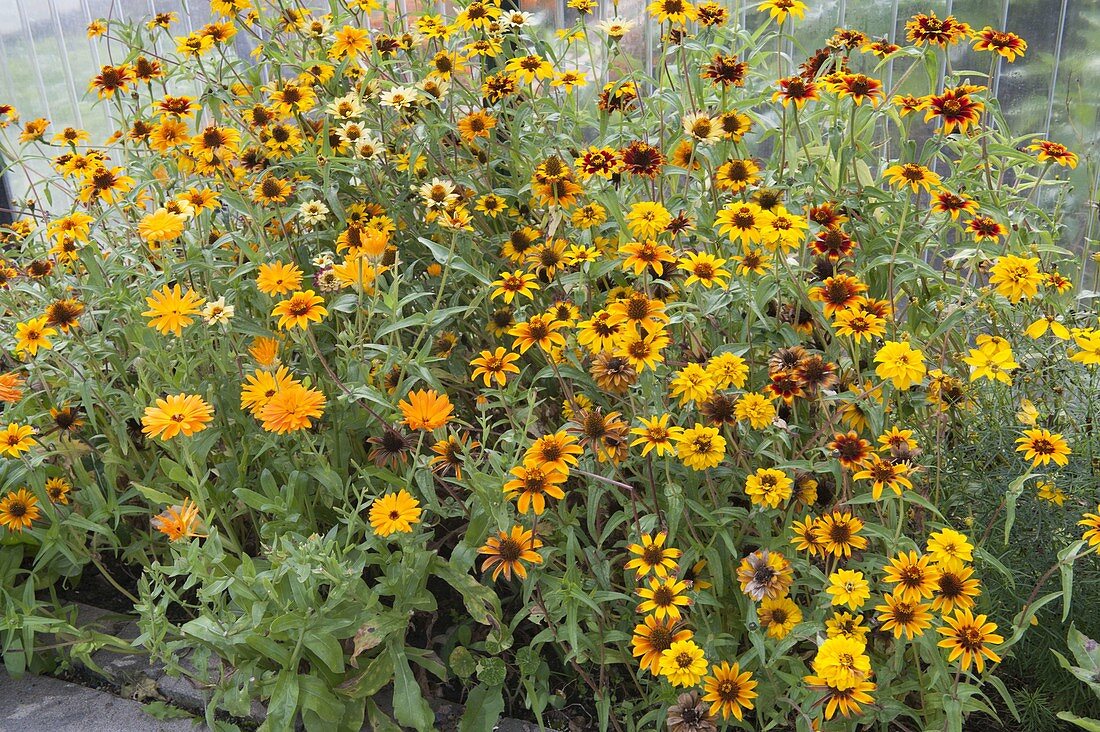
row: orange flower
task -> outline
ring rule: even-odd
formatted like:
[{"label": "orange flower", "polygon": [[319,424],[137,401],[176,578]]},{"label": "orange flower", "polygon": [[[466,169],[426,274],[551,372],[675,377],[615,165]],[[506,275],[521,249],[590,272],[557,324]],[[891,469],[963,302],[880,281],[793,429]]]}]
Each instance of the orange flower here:
[{"label": "orange flower", "polygon": [[445,393],[441,395],[434,390],[422,390],[418,392],[410,391],[407,396],[407,401],[401,401],[398,405],[404,417],[404,423],[411,429],[430,431],[443,426],[449,422],[452,416],[453,406]]}]

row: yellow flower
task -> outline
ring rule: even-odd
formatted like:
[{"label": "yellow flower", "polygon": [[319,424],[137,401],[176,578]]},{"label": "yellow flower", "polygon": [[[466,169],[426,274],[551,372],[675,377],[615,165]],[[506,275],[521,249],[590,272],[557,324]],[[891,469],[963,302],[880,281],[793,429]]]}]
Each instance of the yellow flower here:
[{"label": "yellow flower", "polygon": [[764,597],[761,601],[758,611],[758,617],[761,625],[766,631],[767,636],[780,640],[787,636],[796,625],[802,621],[803,615],[799,607],[788,597]]},{"label": "yellow flower", "polygon": [[682,257],[679,263],[679,268],[690,274],[684,283],[685,288],[697,282],[709,289],[713,285],[724,288],[731,273],[721,267],[727,261],[704,252],[700,253],[690,252]]},{"label": "yellow flower", "polygon": [[1070,356],[1070,360],[1076,362],[1092,366],[1100,365],[1100,330],[1094,329],[1088,329],[1074,334],[1074,342],[1081,349]]},{"label": "yellow flower", "polygon": [[757,7],[758,11],[762,12],[767,11],[776,22],[782,24],[791,16],[802,20],[807,6],[798,0],[766,0]]},{"label": "yellow flower", "polygon": [[401,400],[398,405],[404,417],[403,422],[411,429],[430,431],[445,425],[452,419],[453,406],[446,394],[440,394],[434,390],[422,390],[418,392],[410,391],[407,395],[407,401]]},{"label": "yellow flower", "polygon": [[896,164],[883,171],[884,177],[893,185],[901,189],[909,186],[915,194],[923,188],[926,192],[931,193],[942,185],[940,177],[923,165],[909,163],[907,164]]},{"label": "yellow flower", "polygon": [[653,240],[673,221],[670,212],[659,202],[637,202],[631,206],[630,210],[626,215],[628,227],[633,237],[639,240]]},{"label": "yellow flower", "polygon": [[142,421],[144,435],[166,441],[179,434],[189,436],[204,429],[213,418],[213,408],[199,396],[190,394],[177,394],[161,399],[157,399],[155,405],[146,407]]},{"label": "yellow flower", "polygon": [[720,714],[726,720],[731,714],[738,720],[743,720],[743,710],[750,710],[754,707],[751,700],[758,696],[754,690],[758,684],[752,677],[751,671],[741,672],[739,664],[735,663],[731,667],[726,661],[719,665],[711,665],[711,675],[704,680],[704,692],[703,701],[712,703],[709,712],[712,716]]},{"label": "yellow flower", "polygon": [[480,352],[479,357],[471,360],[470,365],[476,367],[471,375],[471,380],[476,380],[479,376],[483,378],[486,387],[490,387],[494,381],[501,387],[506,385],[509,373],[520,373],[520,369],[514,364],[521,357],[517,354],[509,352],[504,347],[497,347],[495,351],[484,350]]},{"label": "yellow flower", "polygon": [[862,572],[845,569],[841,569],[832,573],[829,577],[830,586],[825,589],[827,593],[833,596],[831,601],[831,605],[845,605],[851,609],[856,610],[862,607],[870,596],[869,586]]},{"label": "yellow flower", "polygon": [[812,663],[815,674],[835,689],[844,690],[854,687],[871,675],[870,658],[865,654],[866,644],[860,640],[843,636],[836,636],[825,640],[818,649]]},{"label": "yellow flower", "polygon": [[9,531],[20,533],[26,528],[30,528],[34,520],[38,519],[41,514],[36,496],[25,488],[21,488],[17,491],[9,492],[0,502],[0,525],[7,527]]},{"label": "yellow flower", "polygon": [[1041,338],[1048,330],[1056,337],[1062,340],[1069,340],[1071,336],[1070,332],[1059,320],[1052,316],[1045,316],[1036,320],[1029,325],[1025,331],[1025,335],[1033,339]]},{"label": "yellow flower", "polygon": [[656,450],[658,456],[674,452],[673,442],[684,429],[674,425],[669,427],[670,414],[640,419],[644,427],[630,429],[630,434],[638,436],[630,446],[643,445],[642,452],[643,457],[652,450]]},{"label": "yellow flower", "polygon": [[658,621],[666,617],[672,620],[679,620],[682,616],[680,607],[691,605],[691,599],[683,594],[688,588],[687,583],[670,576],[661,579],[649,577],[648,586],[639,587],[636,592],[644,600],[637,607],[637,613],[651,613]]},{"label": "yellow flower", "polygon": [[422,510],[418,500],[402,488],[397,493],[388,493],[374,500],[369,511],[369,521],[376,535],[386,537],[394,533],[412,533],[412,526],[420,522]]},{"label": "yellow flower", "polygon": [[1038,270],[1039,257],[1023,258],[1011,254],[998,258],[990,271],[990,284],[994,286],[997,292],[1007,298],[1013,303],[1017,303],[1021,299],[1030,299],[1037,294],[1039,285],[1043,282],[1043,276]]},{"label": "yellow flower", "polygon": [[748,366],[744,358],[730,352],[723,352],[712,357],[707,363],[707,371],[715,383],[715,389],[725,389],[732,386],[739,389],[745,386],[748,375]]},{"label": "yellow flower", "polygon": [[696,363],[690,363],[678,372],[670,382],[671,396],[679,397],[681,405],[692,401],[699,402],[710,396],[715,391],[715,382],[703,365]]},{"label": "yellow flower", "polygon": [[205,303],[205,298],[201,298],[189,288],[184,292],[178,283],[170,288],[166,286],[153,292],[146,300],[149,310],[142,312],[143,316],[150,318],[148,325],[162,334],[172,333],[177,336],[181,335],[183,328],[191,324],[194,320],[192,316],[198,314],[201,306]]},{"label": "yellow flower", "polygon": [[513,75],[519,80],[525,83],[533,83],[539,79],[552,79],[554,75],[554,70],[550,62],[535,53],[525,56],[513,58],[506,63],[505,70]]},{"label": "yellow flower", "polygon": [[940,531],[932,533],[927,542],[926,550],[935,562],[942,565],[955,561],[964,562],[969,562],[973,560],[973,546],[965,535],[950,528],[946,528]]},{"label": "yellow flower", "polygon": [[682,552],[678,548],[664,546],[667,539],[667,533],[662,531],[654,535],[642,534],[641,544],[632,544],[627,547],[629,553],[636,556],[625,564],[625,569],[634,569],[638,578],[644,577],[651,572],[662,578],[667,577],[670,571],[676,572],[677,565],[675,560],[681,556]]},{"label": "yellow flower", "polygon": [[970,349],[968,356],[961,359],[971,367],[970,382],[983,377],[1008,384],[1013,383],[1009,372],[1018,368],[1019,364],[1014,361],[1011,349],[1006,345],[1002,346],[997,341],[988,341],[976,349]]},{"label": "yellow flower", "polygon": [[748,476],[746,480],[745,491],[754,505],[776,508],[791,497],[793,490],[793,482],[783,471],[769,468],[758,468],[753,475]]},{"label": "yellow flower", "polygon": [[1062,435],[1045,429],[1029,429],[1023,431],[1023,436],[1015,440],[1019,445],[1015,450],[1025,453],[1025,459],[1031,460],[1035,467],[1043,466],[1053,461],[1057,465],[1064,466],[1068,464],[1068,457],[1072,452]]},{"label": "yellow flower", "polygon": [[277,326],[281,329],[287,329],[298,327],[304,330],[308,328],[311,322],[320,322],[328,313],[327,309],[322,306],[323,298],[315,294],[313,290],[295,292],[291,297],[278,303],[271,313],[271,317],[279,317]]},{"label": "yellow flower", "polygon": [[673,686],[679,686],[688,687],[697,685],[707,673],[707,662],[702,649],[691,640],[685,640],[672,643],[661,655],[660,668],[661,675],[666,677]]},{"label": "yellow flower", "polygon": [[15,336],[16,340],[16,351],[21,354],[28,353],[33,356],[37,354],[39,349],[51,350],[53,345],[48,337],[57,333],[56,329],[48,326],[48,320],[46,315],[23,322],[17,323]]},{"label": "yellow flower", "polygon": [[188,497],[178,506],[171,506],[167,508],[160,514],[152,518],[151,522],[154,529],[166,535],[170,541],[177,541],[181,539],[205,536],[197,533],[199,514],[197,505]]},{"label": "yellow flower", "polygon": [[685,430],[674,437],[677,443],[677,455],[684,464],[696,471],[700,471],[717,466],[722,462],[725,452],[726,441],[719,433],[718,428],[708,427],[696,422],[694,427]]},{"label": "yellow flower", "polygon": [[164,208],[158,208],[155,212],[142,218],[138,225],[138,234],[143,241],[152,244],[173,240],[177,238],[183,233],[186,223],[186,218],[182,215],[170,212]]},{"label": "yellow flower", "polygon": [[1001,658],[988,647],[1003,643],[1003,637],[995,633],[998,625],[987,621],[987,615],[974,616],[969,609],[956,610],[954,617],[943,617],[948,626],[937,628],[938,632],[945,636],[937,645],[951,649],[948,660],[953,661],[961,656],[961,668],[965,673],[973,662],[979,674],[984,671],[985,658],[995,662],[1000,662]]},{"label": "yellow flower", "polygon": [[505,302],[510,304],[517,295],[521,295],[533,300],[533,291],[541,289],[535,275],[517,270],[513,272],[503,272],[498,279],[491,283],[496,288],[490,295],[491,299],[503,298]]},{"label": "yellow flower", "polygon": [[35,430],[33,426],[10,423],[0,432],[0,453],[12,457],[18,457],[21,452],[29,451],[30,447],[38,443],[31,436],[35,434]]},{"label": "yellow flower", "polygon": [[752,392],[740,396],[735,406],[735,415],[738,421],[748,421],[754,429],[764,429],[773,424],[777,415],[777,411],[771,400],[763,394]]},{"label": "yellow flower", "polygon": [[882,348],[875,354],[874,361],[879,364],[876,368],[876,374],[883,379],[890,379],[895,387],[900,390],[906,390],[921,381],[926,373],[922,351],[913,349],[907,342],[886,341]]},{"label": "yellow flower", "polygon": [[1043,480],[1038,482],[1037,487],[1037,496],[1040,500],[1044,500],[1053,503],[1059,507],[1063,506],[1067,497],[1064,491],[1059,488],[1050,480]]},{"label": "yellow flower", "polygon": [[295,382],[287,384],[281,388],[261,407],[258,416],[265,431],[281,434],[310,428],[312,424],[311,419],[322,417],[326,399],[324,394]]}]

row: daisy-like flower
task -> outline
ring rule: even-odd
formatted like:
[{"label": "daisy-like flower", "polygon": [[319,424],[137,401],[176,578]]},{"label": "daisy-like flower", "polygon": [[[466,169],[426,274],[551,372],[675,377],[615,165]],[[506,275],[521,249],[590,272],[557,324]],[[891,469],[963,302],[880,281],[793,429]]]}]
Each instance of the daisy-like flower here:
[{"label": "daisy-like flower", "polygon": [[636,592],[643,600],[637,607],[637,613],[652,613],[657,620],[668,618],[672,620],[678,620],[682,618],[681,607],[689,606],[693,601],[683,593],[689,588],[687,583],[672,576],[667,576],[662,579],[655,577],[650,577],[647,584],[638,588]]},{"label": "daisy-like flower", "polygon": [[1086,528],[1082,536],[1082,540],[1086,541],[1090,547],[1095,547],[1100,546],[1100,505],[1098,505],[1096,511],[1083,514],[1083,518],[1077,524]]},{"label": "daisy-like flower", "polygon": [[1026,148],[1038,153],[1037,159],[1041,162],[1045,162],[1049,161],[1065,167],[1076,168],[1079,160],[1078,156],[1063,145],[1047,140],[1037,140]]},{"label": "daisy-like flower", "polygon": [[48,316],[41,316],[24,322],[17,323],[15,335],[16,341],[16,351],[21,354],[29,354],[34,357],[39,349],[52,350],[53,344],[48,338],[57,333],[56,328],[48,327]]},{"label": "daisy-like flower", "polygon": [[36,432],[35,427],[28,425],[22,425],[13,422],[5,426],[0,432],[0,454],[12,457],[17,457],[23,452],[27,452],[34,445],[39,443],[32,437]]},{"label": "daisy-like flower", "polygon": [[150,318],[148,325],[162,334],[172,333],[177,336],[181,335],[183,328],[191,324],[205,302],[205,298],[200,297],[189,288],[184,292],[178,283],[170,288],[166,286],[153,292],[146,300],[149,310],[142,312],[143,316]]},{"label": "daisy-like flower", "polygon": [[946,615],[956,608],[972,608],[975,604],[974,598],[980,595],[980,582],[972,576],[974,572],[973,568],[965,565],[960,560],[950,560],[938,565],[939,575],[937,579],[937,585],[932,604],[932,609]]},{"label": "daisy-like flower", "polygon": [[9,531],[19,533],[32,526],[33,522],[41,516],[37,497],[26,488],[22,488],[18,490],[10,492],[0,500],[0,526],[6,527]]},{"label": "daisy-like flower", "polygon": [[766,597],[761,600],[757,613],[761,626],[765,631],[767,636],[780,640],[787,636],[798,623],[802,622],[803,615],[799,607],[788,597],[782,597],[770,598]]},{"label": "daisy-like flower", "polygon": [[870,596],[869,585],[862,572],[845,569],[840,569],[829,576],[829,585],[826,589],[827,594],[832,595],[831,604],[836,606],[844,605],[853,610],[857,610],[862,607]]},{"label": "daisy-like flower", "polygon": [[884,604],[875,606],[875,610],[879,612],[879,618],[882,623],[881,628],[884,632],[892,630],[895,638],[900,639],[903,634],[910,640],[921,635],[925,629],[931,627],[931,616],[928,605],[917,600],[906,599],[896,591],[883,597]]},{"label": "daisy-like flower", "polygon": [[817,520],[814,527],[815,538],[822,548],[823,554],[830,554],[838,558],[850,558],[853,550],[864,550],[867,546],[867,539],[859,534],[865,525],[862,520],[854,516],[848,511],[835,511],[824,515]]},{"label": "daisy-like flower", "polygon": [[1100,329],[1087,329],[1079,332],[1075,332],[1073,336],[1075,345],[1080,349],[1069,356],[1071,361],[1091,366],[1100,365]]},{"label": "daisy-like flower", "polygon": [[789,561],[780,553],[763,548],[743,558],[737,570],[737,577],[743,593],[758,602],[766,598],[775,599],[786,595],[793,580],[793,569]]},{"label": "daisy-like flower", "polygon": [[990,241],[995,242],[1007,234],[1007,230],[1004,225],[989,216],[977,216],[968,220],[965,227],[966,231],[971,234],[976,242]]},{"label": "daisy-like flower", "polygon": [[249,411],[252,416],[258,417],[263,407],[281,390],[299,382],[294,378],[285,366],[280,366],[275,373],[259,369],[245,377],[245,381],[241,386],[241,408]]},{"label": "daisy-like flower", "polygon": [[746,477],[745,491],[754,505],[776,508],[791,497],[793,490],[793,482],[783,471],[769,468],[758,468],[755,473]]},{"label": "daisy-like flower", "polygon": [[673,547],[666,547],[667,532],[662,531],[655,535],[643,534],[640,544],[629,544],[626,551],[635,556],[625,564],[625,568],[635,570],[637,577],[641,578],[652,572],[658,577],[667,577],[670,571],[675,572],[677,568],[676,560],[682,555],[681,550]]},{"label": "daisy-like flower", "polygon": [[674,442],[684,429],[675,425],[669,426],[670,415],[668,413],[647,419],[643,417],[639,419],[643,426],[631,429],[629,433],[638,437],[631,442],[631,446],[642,445],[642,456],[648,455],[650,451],[655,450],[658,456],[675,452]]},{"label": "daisy-like flower", "polygon": [[524,273],[521,269],[513,272],[503,272],[497,280],[491,283],[496,288],[491,294],[491,299],[503,298],[505,302],[510,304],[517,295],[522,295],[531,300],[534,296],[533,291],[541,289],[534,274]]},{"label": "daisy-like flower", "polygon": [[493,569],[492,578],[495,582],[502,572],[507,580],[511,580],[513,572],[521,580],[527,578],[527,569],[525,564],[542,564],[543,560],[537,551],[544,544],[533,535],[533,531],[517,525],[512,527],[509,532],[498,532],[496,536],[489,537],[485,544],[477,552],[486,556],[481,568],[482,573]]},{"label": "daisy-like flower", "polygon": [[886,341],[876,354],[874,358],[875,363],[880,364],[876,368],[876,375],[883,379],[890,379],[896,389],[906,390],[922,381],[926,373],[922,352],[912,348],[908,342]]},{"label": "daisy-like flower", "polygon": [[957,220],[962,211],[972,215],[979,211],[977,202],[961,194],[957,194],[946,190],[937,190],[932,197],[932,211],[949,214],[953,220]]},{"label": "daisy-like flower", "polygon": [[537,344],[543,351],[551,351],[554,347],[565,346],[565,336],[557,331],[565,327],[565,323],[544,315],[533,315],[525,322],[516,324],[506,332],[515,338],[514,345],[522,354]]},{"label": "daisy-like flower", "polygon": [[970,381],[974,381],[980,378],[987,378],[993,381],[1000,381],[1007,384],[1013,383],[1010,372],[1018,368],[1019,364],[1014,361],[1012,351],[1007,345],[994,340],[989,340],[976,349],[970,349],[968,356],[961,360],[971,367]]},{"label": "daisy-like flower", "polygon": [[904,489],[912,490],[913,486],[908,476],[911,468],[905,463],[891,458],[882,458],[877,455],[871,455],[863,465],[861,470],[853,474],[853,480],[867,480],[872,481],[872,500],[880,500],[884,488],[889,488],[898,496],[902,495]]},{"label": "daisy-like flower", "polygon": [[965,134],[971,127],[978,124],[985,105],[971,96],[971,92],[982,87],[963,86],[945,89],[941,94],[935,94],[922,98],[921,108],[925,110],[925,122],[938,118],[942,121],[942,133],[949,134],[956,130]]},{"label": "daisy-like flower", "polygon": [[452,418],[453,406],[446,394],[440,394],[434,390],[429,389],[417,391],[411,391],[407,394],[406,399],[399,402],[398,406],[403,415],[403,423],[411,429],[430,431],[446,425]]},{"label": "daisy-like flower", "polygon": [[369,521],[376,535],[380,537],[387,537],[395,533],[409,533],[413,531],[413,526],[421,521],[422,510],[419,501],[402,488],[401,491],[388,493],[374,500],[369,511]]},{"label": "daisy-like flower", "polygon": [[69,494],[72,490],[72,486],[70,482],[64,478],[58,477],[54,477],[47,480],[44,487],[47,496],[52,503],[63,505],[69,504]]},{"label": "daisy-like flower", "polygon": [[681,404],[686,404],[693,401],[700,402],[710,396],[715,390],[715,382],[703,365],[696,363],[690,363],[678,371],[670,383],[670,395],[680,399]]},{"label": "daisy-like flower", "polygon": [[503,490],[506,497],[513,498],[518,496],[517,509],[520,513],[527,513],[530,509],[537,515],[541,515],[545,510],[547,497],[559,500],[565,496],[561,486],[567,479],[567,475],[561,471],[534,466],[521,465],[511,469],[512,479],[504,483]]},{"label": "daisy-like flower", "polygon": [[773,424],[777,415],[777,410],[771,399],[761,393],[749,392],[739,397],[735,407],[735,415],[738,421],[747,421],[753,429],[765,429]]},{"label": "daisy-like flower", "polygon": [[279,434],[311,428],[313,419],[319,419],[323,414],[326,399],[323,393],[294,382],[283,387],[264,404],[257,415],[264,430]]},{"label": "daisy-like flower", "polygon": [[833,688],[840,690],[851,689],[871,675],[870,658],[866,655],[866,645],[862,640],[841,636],[828,638],[820,645],[812,662],[812,667],[816,675]]},{"label": "daisy-like flower", "polygon": [[861,704],[874,704],[874,699],[868,693],[875,690],[876,686],[873,682],[865,680],[859,682],[853,687],[841,690],[829,685],[825,680],[815,675],[807,675],[803,680],[809,689],[825,693],[821,703],[824,709],[824,716],[826,720],[831,720],[838,712],[845,718],[863,714]]},{"label": "daisy-like flower", "polygon": [[318,295],[312,290],[295,292],[291,297],[278,303],[273,309],[270,317],[278,317],[277,325],[279,329],[287,330],[296,327],[306,330],[311,323],[321,321],[328,313],[327,309],[323,307],[324,298]]},{"label": "daisy-like flower", "polygon": [[637,239],[655,239],[672,221],[672,214],[660,203],[643,201],[632,204],[631,208],[626,215],[627,224],[632,235]]},{"label": "daisy-like flower", "polygon": [[509,352],[504,347],[497,347],[494,351],[482,350],[477,358],[471,360],[470,365],[475,367],[470,378],[476,381],[479,375],[483,380],[486,387],[491,387],[494,381],[500,388],[506,385],[509,373],[520,373],[520,369],[514,364],[521,357],[517,354]]},{"label": "daisy-like flower", "polygon": [[1015,61],[1017,57],[1022,57],[1027,49],[1027,42],[1015,33],[998,31],[989,26],[985,26],[982,30],[975,34],[974,49],[980,51],[990,51],[998,54],[1011,63]]},{"label": "daisy-like flower", "polygon": [[1003,637],[996,634],[997,624],[988,621],[985,614],[974,616],[969,609],[960,609],[951,617],[944,617],[946,626],[937,628],[938,632],[945,636],[937,645],[951,650],[947,661],[952,662],[961,657],[960,666],[965,673],[973,663],[978,673],[983,673],[986,659],[998,663],[1001,659],[990,647],[1003,643]]},{"label": "daisy-like flower", "polygon": [[730,272],[722,267],[727,260],[715,257],[705,252],[688,252],[679,260],[678,267],[690,274],[684,282],[685,287],[698,283],[708,289],[712,286],[725,287],[730,276]]},{"label": "daisy-like flower", "polygon": [[177,238],[184,232],[187,220],[185,216],[170,212],[163,207],[142,218],[138,225],[138,233],[140,238],[147,243],[158,245],[162,242],[171,241]]},{"label": "daisy-like flower", "polygon": [[154,529],[165,535],[171,541],[178,541],[182,539],[206,536],[197,532],[199,525],[199,511],[197,505],[189,498],[185,498],[180,505],[168,507],[160,514],[152,518],[151,522]]},{"label": "daisy-like flower", "polygon": [[884,581],[896,586],[893,592],[901,599],[918,602],[932,597],[937,587],[940,572],[932,563],[936,558],[930,554],[919,555],[914,550],[907,553],[903,552],[892,558],[884,568]]},{"label": "daisy-like flower", "polygon": [[909,186],[915,194],[923,188],[926,192],[931,193],[942,184],[939,176],[923,165],[911,163],[892,165],[883,172],[884,177],[893,185],[901,189]]},{"label": "daisy-like flower", "polygon": [[718,428],[709,427],[696,422],[692,428],[685,429],[673,438],[677,444],[677,456],[685,465],[696,471],[700,471],[715,467],[721,463],[725,455],[726,439],[719,434]]},{"label": "daisy-like flower", "polygon": [[667,23],[671,25],[684,25],[689,21],[694,20],[697,14],[695,6],[686,0],[654,0],[647,5],[647,12],[661,24]]},{"label": "daisy-like flower", "polygon": [[828,85],[828,89],[836,94],[838,98],[851,97],[856,105],[861,105],[865,100],[869,100],[873,105],[877,105],[884,97],[882,82],[862,74],[840,73],[833,82]]},{"label": "daisy-like flower", "polygon": [[778,90],[773,93],[772,101],[779,101],[785,107],[793,103],[796,111],[802,107],[809,101],[820,99],[817,84],[798,75],[777,80]]},{"label": "daisy-like flower", "polygon": [[1035,297],[1044,277],[1038,268],[1039,258],[1035,257],[1024,258],[1013,255],[1004,255],[996,260],[990,271],[990,284],[994,286],[997,292],[1010,300],[1014,304],[1023,299],[1029,299]]},{"label": "daisy-like flower", "polygon": [[548,471],[556,471],[567,475],[571,467],[577,465],[579,457],[583,451],[576,438],[563,430],[555,433],[541,436],[525,451],[523,465],[536,466]]},{"label": "daisy-like flower", "polygon": [[660,673],[674,686],[688,687],[697,685],[707,673],[707,662],[702,649],[692,639],[674,642],[661,656]]},{"label": "daisy-like flower", "polygon": [[639,666],[655,675],[660,673],[660,655],[674,643],[690,639],[693,634],[689,629],[677,629],[678,621],[671,618],[662,620],[653,615],[647,615],[642,622],[635,627],[632,639],[632,655],[639,658]]},{"label": "daisy-like flower", "polygon": [[797,0],[767,0],[758,5],[757,9],[761,12],[768,12],[771,18],[780,24],[785,23],[788,18],[793,16],[798,19],[803,19],[806,8],[806,4]]},{"label": "daisy-like flower", "polygon": [[947,564],[951,562],[969,562],[973,560],[973,546],[965,535],[948,527],[931,534],[927,542],[926,550],[936,564]]},{"label": "daisy-like flower", "polygon": [[826,638],[842,637],[852,639],[865,643],[867,634],[870,629],[862,624],[864,620],[864,616],[860,614],[853,614],[846,612],[835,612],[833,616],[826,620]]},{"label": "daisy-like flower", "polygon": [[188,394],[178,394],[155,400],[155,405],[146,407],[142,418],[143,434],[166,441],[180,434],[187,436],[206,429],[207,425],[213,418],[213,408],[198,395]]},{"label": "daisy-like flower", "polygon": [[670,246],[650,240],[644,241],[632,241],[622,246],[619,251],[627,256],[623,263],[623,270],[633,269],[635,275],[639,276],[648,269],[652,269],[658,277],[664,274],[664,264],[677,261]]},{"label": "daisy-like flower", "polygon": [[721,715],[724,720],[732,716],[742,721],[744,712],[753,708],[753,699],[758,696],[754,690],[758,684],[752,677],[752,673],[748,671],[742,672],[738,663],[731,665],[725,661],[720,665],[712,665],[709,676],[704,679],[704,692],[703,701],[712,703],[709,711],[712,716]]},{"label": "daisy-like flower", "polygon": [[1068,456],[1073,453],[1063,436],[1045,429],[1029,429],[1024,431],[1022,436],[1016,440],[1018,444],[1017,451],[1024,453],[1025,459],[1032,461],[1033,466],[1038,467],[1046,465],[1052,462],[1060,466],[1066,466],[1068,462]]}]

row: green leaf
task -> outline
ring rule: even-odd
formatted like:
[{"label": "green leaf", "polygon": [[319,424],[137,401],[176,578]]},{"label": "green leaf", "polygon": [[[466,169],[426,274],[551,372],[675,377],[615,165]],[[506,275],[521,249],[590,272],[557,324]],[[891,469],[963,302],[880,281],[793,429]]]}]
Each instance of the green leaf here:
[{"label": "green leaf", "polygon": [[1083,729],[1093,732],[1100,732],[1100,720],[1078,716],[1070,712],[1062,711],[1057,714],[1058,718],[1071,723]]},{"label": "green leaf", "polygon": [[304,646],[309,651],[331,671],[338,674],[344,672],[344,654],[339,642],[329,633],[324,631],[310,630],[304,634]]},{"label": "green leaf", "polygon": [[279,673],[268,703],[268,715],[260,730],[284,730],[293,728],[298,705],[299,688],[297,670],[285,669]]},{"label": "green leaf", "polygon": [[394,674],[393,685],[393,704],[397,721],[401,725],[414,728],[420,732],[428,732],[434,728],[435,720],[434,714],[424,698],[411,670],[403,647],[394,644],[390,646],[390,653],[393,663]]},{"label": "green leaf", "polygon": [[479,684],[469,693],[466,704],[466,708],[459,725],[459,732],[478,732],[495,729],[497,723],[504,710],[504,702],[501,685],[495,685]]}]

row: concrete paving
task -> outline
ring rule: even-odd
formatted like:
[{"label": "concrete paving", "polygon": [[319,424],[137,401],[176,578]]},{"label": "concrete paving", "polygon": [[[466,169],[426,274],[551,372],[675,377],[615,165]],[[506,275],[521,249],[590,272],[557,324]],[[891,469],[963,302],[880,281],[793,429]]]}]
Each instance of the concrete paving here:
[{"label": "concrete paving", "polygon": [[141,703],[116,696],[108,692],[93,689],[48,677],[27,675],[15,680],[0,670],[0,732],[149,732],[202,732],[208,728],[203,724],[196,724],[189,720],[159,720],[146,714]]}]

